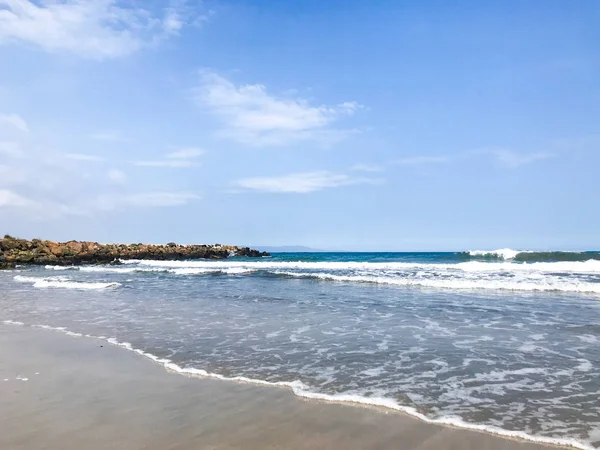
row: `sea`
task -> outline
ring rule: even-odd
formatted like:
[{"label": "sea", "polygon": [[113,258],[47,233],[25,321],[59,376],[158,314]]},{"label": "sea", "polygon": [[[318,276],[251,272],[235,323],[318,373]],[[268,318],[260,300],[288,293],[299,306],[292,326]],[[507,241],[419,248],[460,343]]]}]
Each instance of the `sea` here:
[{"label": "sea", "polygon": [[81,339],[99,339],[138,353],[169,370],[200,377],[212,377],[289,389],[300,397],[374,405],[406,413],[425,421],[584,449],[600,449],[600,252],[541,252],[507,250],[430,253],[279,253],[255,259],[233,257],[219,261],[124,261],[119,265],[22,267],[0,273],[0,322],[5,326],[43,327]]}]

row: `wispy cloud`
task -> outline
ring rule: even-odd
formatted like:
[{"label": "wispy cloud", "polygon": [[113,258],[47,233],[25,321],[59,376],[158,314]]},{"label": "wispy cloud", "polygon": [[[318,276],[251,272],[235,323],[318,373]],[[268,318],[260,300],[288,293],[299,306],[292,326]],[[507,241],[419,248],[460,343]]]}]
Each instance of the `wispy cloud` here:
[{"label": "wispy cloud", "polygon": [[527,153],[519,152],[504,148],[486,148],[470,151],[466,151],[445,155],[423,156],[410,156],[391,161],[389,165],[422,166],[451,163],[459,160],[470,159],[479,155],[490,157],[506,168],[516,168],[528,164],[547,159],[556,156],[550,153],[542,152]]},{"label": "wispy cloud", "polygon": [[26,213],[28,218],[35,220],[44,221],[55,219],[64,216],[84,216],[88,213],[85,209],[71,206],[58,202],[50,200],[39,201],[21,194],[9,189],[0,189],[0,210],[6,209]]},{"label": "wispy cloud", "polygon": [[199,23],[197,14],[191,14],[190,10],[174,2],[167,8],[157,13],[131,5],[138,3],[115,0],[47,0],[40,2],[29,0],[0,0],[0,44],[19,42],[36,46],[48,52],[64,51],[86,57],[99,59],[125,56],[141,49],[155,44],[177,34],[186,23]]},{"label": "wispy cloud", "polygon": [[202,149],[194,147],[185,147],[170,152],[165,155],[165,159],[159,160],[135,161],[133,164],[137,166],[170,168],[183,168],[194,167],[198,165],[194,160],[205,153]]},{"label": "wispy cloud", "polygon": [[554,157],[553,154],[544,152],[524,153],[516,152],[510,149],[498,148],[493,148],[491,149],[484,149],[476,151],[475,153],[492,156],[495,159],[502,165],[509,168],[515,168],[535,162]]},{"label": "wispy cloud", "polygon": [[28,207],[34,206],[35,202],[11,190],[7,189],[0,189],[0,207],[15,207],[19,208]]},{"label": "wispy cloud", "polygon": [[[0,114],[0,124],[4,124],[14,128],[22,132],[28,132],[29,128],[27,123],[22,117],[17,114],[11,113],[13,114]],[[0,5],[2,4],[1,0],[0,1]],[[1,10],[0,13],[1,15]]]},{"label": "wispy cloud", "polygon": [[[160,180],[141,192],[131,191],[136,187],[126,183],[128,174],[117,168],[107,169],[104,165],[87,163],[92,162],[105,161],[102,157],[90,154],[78,153],[57,153],[47,149],[53,145],[47,136],[43,136],[43,144],[37,144],[35,129],[24,143],[8,142],[0,144],[0,216],[5,221],[9,218],[39,221],[60,220],[70,216],[95,217],[112,211],[129,210],[135,208],[157,208],[184,205],[201,198],[196,193],[166,188]],[[170,161],[177,163],[187,163],[186,157],[191,159],[202,153],[197,149],[181,149],[173,149]],[[19,156],[15,158],[8,158],[4,155]],[[73,164],[69,160],[83,163]]]},{"label": "wispy cloud", "polygon": [[281,146],[308,140],[317,141],[324,144],[331,144],[357,131],[333,128],[333,124],[344,117],[351,116],[363,107],[355,102],[346,102],[332,106],[315,106],[301,98],[278,97],[268,93],[265,85],[237,85],[216,73],[209,71],[200,71],[200,84],[195,91],[197,102],[220,118],[224,124],[221,135],[247,145],[256,146]]},{"label": "wispy cloud", "polygon": [[381,172],[385,170],[385,167],[381,165],[375,164],[355,164],[349,169],[353,171],[370,172]]},{"label": "wispy cloud", "polygon": [[107,176],[110,181],[114,183],[121,184],[126,182],[127,180],[127,176],[123,171],[116,169],[112,169],[107,172]]},{"label": "wispy cloud", "polygon": [[363,183],[375,183],[379,180],[357,177],[353,177],[346,174],[327,171],[317,171],[313,172],[295,173],[280,176],[268,177],[255,177],[238,180],[235,184],[239,187],[246,189],[266,192],[279,193],[307,193],[324,189]]},{"label": "wispy cloud", "polygon": [[94,155],[85,154],[77,153],[67,153],[63,155],[63,156],[68,159],[79,161],[100,162],[105,161],[105,159],[101,157]]},{"label": "wispy cloud", "polygon": [[413,166],[421,165],[436,164],[445,163],[450,161],[450,157],[446,156],[409,156],[392,161],[391,164],[402,165],[415,165]]},{"label": "wispy cloud", "polygon": [[189,147],[185,148],[182,148],[171,152],[166,155],[167,158],[172,159],[189,159],[198,157],[204,154],[204,150],[199,148],[193,147]]},{"label": "wispy cloud", "polygon": [[196,194],[185,192],[153,192],[151,193],[135,194],[124,197],[124,202],[135,206],[154,207],[179,206],[188,204],[193,201],[199,200],[201,197]]},{"label": "wispy cloud", "polygon": [[94,140],[110,142],[121,142],[126,140],[121,134],[120,132],[116,131],[104,131],[91,134],[89,137]]},{"label": "wispy cloud", "polygon": [[97,200],[98,207],[104,210],[114,210],[129,207],[143,207],[147,208],[158,207],[170,207],[186,205],[201,198],[199,195],[188,192],[169,192],[161,191],[159,192],[152,192],[129,194],[117,196],[100,196]]}]

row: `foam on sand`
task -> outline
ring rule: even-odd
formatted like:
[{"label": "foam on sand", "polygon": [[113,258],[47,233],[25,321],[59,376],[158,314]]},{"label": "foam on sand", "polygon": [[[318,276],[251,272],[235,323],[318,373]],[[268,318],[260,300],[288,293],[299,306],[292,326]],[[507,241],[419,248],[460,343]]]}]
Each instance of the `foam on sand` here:
[{"label": "foam on sand", "polygon": [[[296,395],[304,398],[343,403],[351,403],[375,406],[402,412],[410,415],[428,423],[446,425],[464,429],[489,433],[502,436],[516,438],[546,444],[565,446],[586,450],[596,450],[589,443],[574,439],[556,438],[531,435],[522,431],[507,430],[497,427],[471,423],[466,422],[458,417],[446,416],[435,418],[429,417],[419,412],[414,408],[401,405],[393,399],[381,397],[367,397],[351,394],[339,394],[331,395],[310,391],[308,387],[299,380],[280,382],[274,382],[238,376],[234,377],[227,377],[223,375],[192,367],[182,367],[165,358],[161,358],[140,349],[134,348],[130,343],[118,341],[117,339],[72,332],[63,327],[54,327],[46,325],[31,325],[34,327],[57,331],[76,337],[84,337],[102,340],[114,345],[136,353],[162,365],[167,370],[185,375],[254,384],[288,388]],[[21,323],[5,319],[4,324],[12,325]]]}]

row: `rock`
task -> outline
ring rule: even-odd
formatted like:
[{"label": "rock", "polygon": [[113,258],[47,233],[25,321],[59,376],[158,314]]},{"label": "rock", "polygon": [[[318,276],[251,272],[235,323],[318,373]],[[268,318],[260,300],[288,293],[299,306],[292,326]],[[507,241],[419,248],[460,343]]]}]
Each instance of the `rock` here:
[{"label": "rock", "polygon": [[64,265],[91,264],[121,264],[121,260],[136,259],[177,260],[200,259],[223,259],[233,256],[255,257],[270,256],[265,252],[261,252],[247,247],[243,248],[218,244],[214,245],[179,245],[173,242],[163,245],[141,244],[100,244],[96,242],[82,241],[69,241],[63,243],[37,239],[30,241],[9,236],[5,236],[0,242],[0,269],[12,268],[17,264],[32,264],[43,265],[47,264]]},{"label": "rock", "polygon": [[[71,250],[75,253],[79,253],[82,251],[84,243],[80,242],[73,241],[69,241],[66,245],[67,248]],[[86,249],[87,247],[87,243],[85,243],[86,245]]]},{"label": "rock", "polygon": [[49,249],[51,253],[52,254],[58,257],[58,256],[62,256],[63,252],[63,248],[57,245],[57,246],[50,247]]}]

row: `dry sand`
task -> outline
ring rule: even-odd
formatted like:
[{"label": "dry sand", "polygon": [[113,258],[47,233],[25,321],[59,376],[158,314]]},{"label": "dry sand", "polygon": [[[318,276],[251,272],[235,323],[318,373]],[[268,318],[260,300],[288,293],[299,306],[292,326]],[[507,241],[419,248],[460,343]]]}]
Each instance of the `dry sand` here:
[{"label": "dry sand", "polygon": [[72,337],[53,331],[0,324],[0,450],[18,450],[175,449],[181,450],[202,449],[374,449],[538,450],[554,448],[485,434],[429,424],[399,413],[359,406],[301,400],[287,390],[206,379],[191,378],[165,371],[161,366],[133,353],[94,339]]}]

